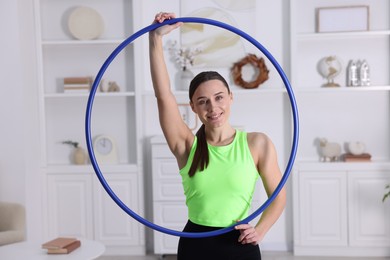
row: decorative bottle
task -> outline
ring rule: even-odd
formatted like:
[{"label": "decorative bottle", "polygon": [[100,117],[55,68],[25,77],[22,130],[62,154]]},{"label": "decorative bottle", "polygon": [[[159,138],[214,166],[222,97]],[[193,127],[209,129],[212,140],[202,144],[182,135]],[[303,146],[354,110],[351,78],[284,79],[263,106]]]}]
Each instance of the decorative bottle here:
[{"label": "decorative bottle", "polygon": [[347,86],[358,86],[359,84],[358,69],[358,65],[356,61],[352,60],[349,63],[347,75]]},{"label": "decorative bottle", "polygon": [[366,60],[362,60],[364,61],[360,64],[359,71],[359,77],[360,85],[363,86],[370,86],[370,71],[368,63],[367,64]]}]

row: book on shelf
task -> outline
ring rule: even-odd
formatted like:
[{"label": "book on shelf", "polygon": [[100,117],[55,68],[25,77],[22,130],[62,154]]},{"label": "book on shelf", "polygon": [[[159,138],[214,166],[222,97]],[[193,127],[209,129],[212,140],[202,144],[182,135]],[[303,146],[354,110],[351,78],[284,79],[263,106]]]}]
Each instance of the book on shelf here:
[{"label": "book on shelf", "polygon": [[371,161],[371,155],[367,153],[364,153],[359,155],[355,155],[348,153],[344,154],[343,155],[343,161],[348,162],[367,162]]},{"label": "book on shelf", "polygon": [[83,85],[81,84],[65,85],[65,83],[63,87],[64,93],[89,93],[90,89],[90,85]]},{"label": "book on shelf", "polygon": [[47,249],[47,253],[50,254],[67,254],[73,251],[81,246],[81,241],[75,238],[61,237],[57,238],[49,241],[41,245],[43,249]]},{"label": "book on shelf", "polygon": [[92,77],[68,77],[63,79],[63,85],[64,93],[86,93],[90,91],[92,83]]},{"label": "book on shelf", "polygon": [[68,85],[77,84],[86,84],[91,85],[92,81],[92,77],[65,77],[63,81],[64,84],[70,84]]}]

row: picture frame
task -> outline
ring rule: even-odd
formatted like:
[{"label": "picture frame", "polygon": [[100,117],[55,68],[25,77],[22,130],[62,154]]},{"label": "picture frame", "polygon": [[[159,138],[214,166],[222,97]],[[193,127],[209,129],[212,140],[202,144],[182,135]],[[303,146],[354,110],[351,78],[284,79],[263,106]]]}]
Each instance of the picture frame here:
[{"label": "picture frame", "polygon": [[316,32],[319,33],[344,32],[369,31],[369,6],[365,5],[357,5],[355,6],[324,7],[316,8]]}]

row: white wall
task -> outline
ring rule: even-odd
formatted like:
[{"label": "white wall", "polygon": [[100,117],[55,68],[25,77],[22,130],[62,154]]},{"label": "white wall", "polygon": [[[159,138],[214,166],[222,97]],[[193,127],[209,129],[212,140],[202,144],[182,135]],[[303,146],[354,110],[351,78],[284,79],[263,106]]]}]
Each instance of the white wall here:
[{"label": "white wall", "polygon": [[19,23],[18,6],[16,1],[8,0],[1,1],[0,8],[0,32],[2,36],[0,43],[1,56],[0,63],[2,83],[2,92],[0,96],[0,115],[1,123],[0,132],[2,147],[0,150],[0,199],[2,200],[19,202],[24,204],[25,187],[24,183],[25,175],[25,159],[23,155],[25,147],[23,134],[24,124],[23,83],[21,75],[22,61],[20,46]]},{"label": "white wall", "polygon": [[28,238],[38,238],[42,232],[41,223],[41,209],[39,159],[38,95],[37,90],[34,31],[33,6],[31,0],[2,0],[0,4],[0,32],[2,36],[0,43],[1,56],[0,65],[3,92],[0,96],[0,118],[1,122],[0,133],[2,137],[2,149],[0,149],[0,200],[16,202],[25,205],[27,213],[28,231]]}]

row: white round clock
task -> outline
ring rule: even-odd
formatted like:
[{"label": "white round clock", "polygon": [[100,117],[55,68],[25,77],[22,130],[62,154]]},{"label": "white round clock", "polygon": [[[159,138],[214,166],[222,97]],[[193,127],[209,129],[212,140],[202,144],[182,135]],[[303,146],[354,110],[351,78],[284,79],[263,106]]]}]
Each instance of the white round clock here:
[{"label": "white round clock", "polygon": [[93,144],[94,149],[95,157],[98,163],[118,163],[117,149],[116,144],[113,138],[109,136],[105,135],[100,135],[96,137],[95,138]]}]

